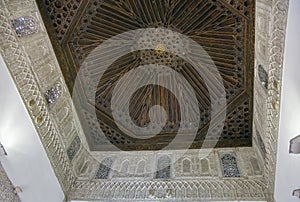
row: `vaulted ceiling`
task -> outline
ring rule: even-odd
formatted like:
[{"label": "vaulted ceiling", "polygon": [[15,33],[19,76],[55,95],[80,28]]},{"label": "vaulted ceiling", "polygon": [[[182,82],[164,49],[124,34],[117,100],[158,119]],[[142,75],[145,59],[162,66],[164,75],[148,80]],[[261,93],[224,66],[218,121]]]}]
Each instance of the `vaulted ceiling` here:
[{"label": "vaulted ceiling", "polygon": [[[76,108],[88,143],[92,151],[108,150],[113,148],[108,146],[107,140],[121,150],[155,150],[162,149],[174,139],[180,128],[184,128],[184,136],[190,136],[189,126],[196,121],[197,133],[190,148],[201,148],[205,139],[212,142],[205,147],[214,147],[213,142],[217,141],[217,147],[236,147],[252,145],[253,82],[254,73],[254,44],[255,0],[249,0],[143,0],[138,1],[134,0],[69,0],[65,1],[45,0],[37,1],[70,92],[79,96],[75,101]],[[187,80],[196,96],[200,118],[182,122],[185,113],[190,115],[190,111],[183,111],[177,98],[170,90],[161,86],[159,82],[141,87],[130,96],[129,115],[134,124],[140,127],[148,127],[151,121],[150,109],[157,104],[163,107],[167,115],[167,119],[162,129],[157,135],[147,138],[140,138],[130,130],[124,131],[115,123],[112,108],[112,98],[114,90],[123,76],[127,73],[141,66],[150,64],[163,65],[178,73]],[[142,28],[165,28],[186,36],[201,46],[210,57],[221,76],[224,89],[226,94],[226,107],[222,110],[226,112],[224,125],[220,123],[212,125],[212,120],[218,120],[218,113],[212,113],[212,98],[211,94],[220,92],[217,79],[210,78],[213,87],[211,92],[205,79],[208,74],[199,74],[192,64],[180,55],[167,51],[167,45],[186,43],[182,38],[175,36],[163,38],[162,35],[149,35],[148,38],[159,38],[160,42],[154,43],[155,48],[135,50],[119,57],[106,69],[101,68],[103,62],[96,59],[92,61],[96,68],[90,68],[77,78],[84,63],[94,50],[110,38],[129,31],[136,30]],[[123,94],[120,94],[119,99],[126,97],[126,88],[132,88],[136,78],[133,77],[125,82]],[[91,82],[99,77],[100,72],[102,76],[97,81],[96,90],[92,96],[86,90]],[[183,84],[170,79],[171,88],[184,88]],[[116,54],[117,50],[103,52],[104,58]],[[193,54],[193,48],[189,47],[187,53]],[[105,136],[99,135],[99,125]],[[208,128],[212,126],[212,133],[207,134]],[[221,124],[221,136],[217,131]],[[194,57],[204,57],[202,54]],[[77,81],[81,85],[74,85]],[[96,120],[92,115],[96,113]],[[175,149],[182,149],[180,145]],[[156,108],[157,112],[162,109]]]}]

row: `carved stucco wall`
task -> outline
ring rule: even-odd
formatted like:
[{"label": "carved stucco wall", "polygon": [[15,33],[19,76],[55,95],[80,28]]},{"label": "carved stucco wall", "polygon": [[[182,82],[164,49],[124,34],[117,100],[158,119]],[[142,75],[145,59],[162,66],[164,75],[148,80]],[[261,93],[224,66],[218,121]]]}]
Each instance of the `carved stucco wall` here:
[{"label": "carved stucco wall", "polygon": [[[251,156],[242,156],[250,154],[257,158],[262,168],[262,159],[256,151],[259,144],[255,143],[250,152],[247,148],[238,148],[234,150],[216,150],[208,156],[209,166],[209,173],[193,173],[189,175],[181,173],[180,161],[172,167],[173,180],[155,180],[150,176],[142,178],[123,176],[113,173],[109,176],[114,180],[92,180],[105,153],[90,153],[85,140],[73,106],[71,97],[68,92],[59,67],[36,5],[33,0],[20,1],[16,0],[0,1],[0,47],[1,53],[13,77],[48,155],[62,188],[69,199],[85,199],[102,201],[106,198],[124,199],[151,200],[155,198],[169,198],[176,199],[189,198],[205,200],[238,200],[252,199],[273,201],[274,185],[274,180],[278,126],[278,117],[280,89],[286,20],[288,4],[288,0],[258,1],[258,5],[258,29],[267,34],[261,34],[257,41],[256,52],[261,51],[256,63],[262,65],[268,73],[269,85],[267,90],[260,89],[256,90],[257,104],[265,103],[262,110],[265,112],[254,119],[266,149],[265,162],[262,174],[255,172],[249,165]],[[223,179],[219,159],[219,155],[225,152],[233,152],[237,155],[242,175],[249,175],[249,178],[242,178]],[[11,20],[15,19],[21,16],[33,16],[38,24],[38,33],[19,38],[12,26]],[[62,96],[52,105],[48,105],[43,94],[57,83],[62,85]],[[197,158],[194,154],[190,153],[184,156],[194,162],[192,166],[197,169]],[[116,165],[120,165],[125,156],[119,156]],[[149,158],[155,159],[156,154],[146,156],[145,162]],[[180,151],[174,151],[171,155],[176,156]],[[262,122],[259,117],[267,117]],[[255,81],[258,88],[263,88]],[[265,49],[260,47],[265,45]],[[265,22],[269,22],[268,26]]]},{"label": "carved stucco wall", "polygon": [[0,162],[0,201],[18,202],[20,202],[20,198],[18,196],[14,191],[14,188],[8,177],[5,172]]},{"label": "carved stucco wall", "polygon": [[269,41],[271,32],[270,25],[271,21],[271,16],[272,0],[258,0],[256,4],[256,38],[255,51],[256,49],[255,56],[255,75],[254,86],[255,84],[254,93],[254,132],[258,131],[257,132],[261,135],[266,134],[266,118],[267,112],[266,108],[267,100],[267,90],[262,83],[260,77],[259,64],[267,73],[269,69],[268,61],[269,55]]},{"label": "carved stucco wall", "polygon": [[[75,179],[72,169],[65,152],[65,145],[74,133],[69,128],[59,131],[57,124],[52,116],[50,110],[54,111],[55,108],[50,109],[45,101],[43,93],[52,86],[55,82],[60,81],[61,76],[50,42],[43,26],[40,22],[42,22],[37,12],[37,8],[34,1],[14,1],[0,1],[0,28],[1,53],[14,80],[27,109],[38,132],[41,140],[45,148],[52,165],[65,193],[67,193]],[[38,33],[24,37],[18,38],[12,26],[12,20],[22,16],[31,16],[35,18],[38,23]],[[61,98],[65,102],[71,101],[67,98],[63,97],[67,94],[65,90]],[[71,119],[68,124],[60,125],[60,127],[66,127],[72,123]]]},{"label": "carved stucco wall", "polygon": [[[256,20],[255,57],[255,63],[254,86],[254,97],[253,134],[253,146],[258,152],[259,150],[260,158],[265,163],[266,152],[267,131],[267,114],[268,112],[267,107],[268,87],[266,83],[262,83],[268,80],[268,76],[270,51],[270,37],[272,29],[271,29],[272,5],[272,0],[257,0],[256,5]],[[262,74],[261,70],[262,71],[267,74]],[[262,82],[262,77],[264,79]]]},{"label": "carved stucco wall", "polygon": [[[268,190],[274,191],[274,187],[276,154],[278,134],[279,118],[279,112],[280,94],[283,64],[283,56],[285,40],[288,6],[288,1],[264,0],[258,0],[256,6],[256,33],[255,56],[255,70],[254,93],[254,142],[254,147],[260,154],[261,159],[263,159],[265,167],[264,170],[264,175],[266,179]],[[273,196],[269,196],[271,201]]]},{"label": "carved stucco wall", "polygon": [[[190,200],[223,200],[252,199],[261,200],[265,199],[264,189],[265,187],[265,182],[262,176],[263,163],[259,161],[258,154],[251,148],[238,148],[234,149],[215,149],[207,156],[203,158],[202,154],[206,152],[204,149],[200,154],[198,150],[192,150],[185,153],[179,150],[175,151],[153,152],[152,155],[146,152],[139,152],[139,154],[129,153],[125,156],[121,156],[117,153],[109,153],[114,162],[109,176],[109,180],[102,180],[94,179],[95,173],[92,174],[88,180],[78,180],[74,189],[70,195],[72,199],[80,199],[102,201],[108,198],[117,200],[124,199],[146,200],[163,199],[181,200],[185,199]],[[241,176],[238,178],[223,178],[222,167],[220,159],[224,154],[231,154],[236,157]],[[168,156],[173,160],[180,156],[178,161],[171,165],[171,179],[155,179],[155,172],[157,165],[157,161],[160,156]],[[190,160],[190,172],[183,172],[183,160]],[[145,160],[145,169],[143,174],[137,173],[139,162]],[[124,173],[123,167],[125,161],[129,166]],[[99,157],[99,162],[108,156],[104,154]],[[255,159],[257,163],[251,163],[251,159]],[[203,160],[207,160],[207,165]],[[93,189],[90,189],[92,185]]]},{"label": "carved stucco wall", "polygon": [[268,78],[267,105],[267,111],[265,139],[266,155],[265,164],[264,175],[267,180],[267,185],[269,190],[274,194],[275,175],[277,146],[279,122],[279,107],[281,91],[281,84],[283,68],[283,63],[285,40],[287,20],[288,10],[288,0],[273,0],[272,2],[270,24],[269,52],[268,63]]}]

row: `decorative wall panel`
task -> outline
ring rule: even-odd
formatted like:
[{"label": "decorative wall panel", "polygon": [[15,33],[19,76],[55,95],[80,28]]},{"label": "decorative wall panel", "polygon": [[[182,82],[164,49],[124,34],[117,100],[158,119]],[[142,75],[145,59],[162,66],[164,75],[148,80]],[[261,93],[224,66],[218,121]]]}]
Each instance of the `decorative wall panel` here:
[{"label": "decorative wall panel", "polygon": [[31,16],[23,16],[13,20],[12,19],[12,23],[15,30],[18,36],[18,37],[22,37],[36,33],[38,30],[38,25],[35,18]]},{"label": "decorative wall panel", "polygon": [[240,173],[238,167],[236,157],[230,154],[227,154],[223,156],[222,155],[221,160],[223,171],[224,178],[225,177],[240,177]]},{"label": "decorative wall panel", "polygon": [[95,179],[108,179],[109,177],[109,176],[113,162],[114,161],[110,158],[107,158],[102,161],[101,162],[98,169],[96,174]]}]

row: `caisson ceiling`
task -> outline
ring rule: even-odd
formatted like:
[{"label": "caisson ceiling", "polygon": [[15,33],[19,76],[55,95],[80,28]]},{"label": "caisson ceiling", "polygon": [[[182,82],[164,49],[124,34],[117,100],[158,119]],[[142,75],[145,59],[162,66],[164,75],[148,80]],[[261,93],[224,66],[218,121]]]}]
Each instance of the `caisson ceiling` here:
[{"label": "caisson ceiling", "polygon": [[[129,113],[132,120],[138,127],[147,127],[150,123],[149,112],[152,106],[159,105],[164,108],[168,119],[159,134],[150,138],[142,138],[134,137],[140,134],[131,135],[129,129],[126,133],[116,125],[112,112],[112,97],[114,89],[120,80],[125,74],[142,65],[154,64],[166,66],[175,71],[185,78],[192,87],[197,99],[200,114],[197,133],[190,149],[201,148],[204,140],[213,142],[218,140],[216,147],[231,147],[252,146],[253,87],[255,0],[249,0],[87,0],[68,0],[64,1],[46,0],[37,1],[70,92],[80,96],[75,101],[76,108],[88,143],[92,151],[99,151],[113,149],[107,145],[107,140],[114,145],[123,150],[155,150],[162,149],[174,139],[180,127],[184,129],[185,135],[189,137],[188,125],[195,124],[193,119],[182,123],[183,112],[189,114],[189,111],[183,111],[176,97],[170,90],[159,85],[160,83],[143,86],[133,93],[130,98]],[[218,112],[212,118],[212,98],[211,94],[219,92],[217,80],[212,77],[208,80],[212,83],[212,92],[208,88],[207,83],[203,77],[209,76],[204,73],[200,75],[195,69],[191,63],[179,55],[167,51],[167,45],[188,43],[182,38],[175,36],[149,35],[146,39],[155,38],[162,41],[152,45],[156,48],[135,50],[119,57],[106,70],[100,69],[103,62],[96,59],[92,61],[96,68],[90,68],[77,78],[79,71],[91,52],[113,36],[142,28],[165,28],[188,37],[201,46],[209,55],[221,76],[226,95],[227,106],[223,109],[226,113],[224,126],[220,138],[217,132],[220,124],[210,125],[212,120],[218,120]],[[99,73],[103,74],[98,81],[95,93],[92,97],[86,90],[91,82],[99,77]],[[169,80],[170,85],[176,88],[184,88],[180,82]],[[122,88],[133,88],[134,76]],[[104,58],[115,54],[118,50],[103,52]],[[99,124],[106,137],[99,135]],[[118,97],[121,99],[127,96],[126,90]],[[207,136],[207,129],[212,126],[212,132]],[[74,88],[74,84],[78,79],[80,84]],[[187,53],[194,54],[191,46]],[[194,57],[204,57],[195,53]],[[206,147],[213,147],[213,144],[207,144]],[[92,118],[95,111],[97,119]],[[137,37],[137,41],[144,40]],[[182,149],[179,144],[177,149]]]}]

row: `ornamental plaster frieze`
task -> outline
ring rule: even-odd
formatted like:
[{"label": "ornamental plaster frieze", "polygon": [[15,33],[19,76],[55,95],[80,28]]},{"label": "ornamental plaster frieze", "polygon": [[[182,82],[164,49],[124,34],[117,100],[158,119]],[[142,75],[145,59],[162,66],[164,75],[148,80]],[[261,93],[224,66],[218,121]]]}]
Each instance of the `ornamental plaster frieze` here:
[{"label": "ornamental plaster frieze", "polygon": [[89,182],[83,181],[77,181],[74,189],[71,194],[71,198],[80,200],[81,199],[99,201],[107,199],[111,199],[117,201],[130,199],[134,201],[150,201],[154,199],[159,200],[169,200],[173,201],[177,199],[186,200],[199,201],[222,200],[263,200],[265,197],[262,191],[264,183],[261,179],[253,179],[248,179],[250,180],[240,179],[236,180],[236,179],[223,180],[221,179],[212,181],[208,180],[173,180],[169,181],[165,180],[159,180],[142,181],[138,180],[132,181],[93,181]]}]

